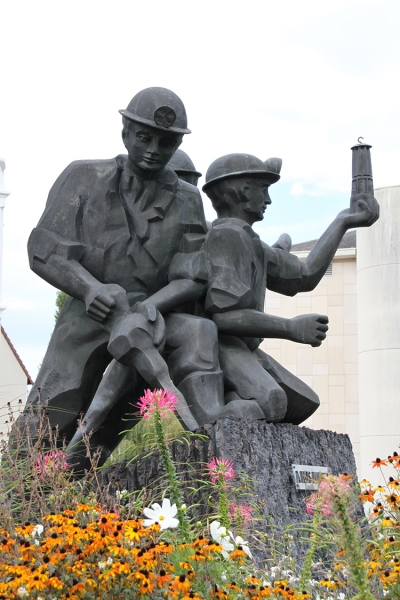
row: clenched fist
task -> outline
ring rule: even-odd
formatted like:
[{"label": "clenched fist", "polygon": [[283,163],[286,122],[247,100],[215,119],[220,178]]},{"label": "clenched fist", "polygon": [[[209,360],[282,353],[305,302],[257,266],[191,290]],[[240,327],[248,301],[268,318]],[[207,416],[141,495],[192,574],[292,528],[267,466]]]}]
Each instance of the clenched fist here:
[{"label": "clenched fist", "polygon": [[308,344],[313,347],[317,347],[321,345],[323,340],[326,338],[326,333],[328,329],[328,324],[329,320],[327,316],[315,314],[309,314],[307,315],[301,315],[290,319],[289,330],[291,334],[291,340],[298,343]]}]

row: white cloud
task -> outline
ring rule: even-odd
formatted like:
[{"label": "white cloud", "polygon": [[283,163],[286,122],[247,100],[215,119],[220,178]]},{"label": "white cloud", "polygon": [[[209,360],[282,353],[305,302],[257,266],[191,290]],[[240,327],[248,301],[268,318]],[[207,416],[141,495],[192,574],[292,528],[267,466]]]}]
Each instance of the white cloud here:
[{"label": "white cloud", "polygon": [[297,197],[300,196],[304,194],[304,188],[303,184],[299,183],[295,183],[291,186],[290,191],[290,192],[293,196]]},{"label": "white cloud", "polygon": [[39,308],[40,304],[39,299],[35,300],[29,300],[25,298],[21,297],[13,296],[7,296],[3,299],[8,309],[14,311],[33,311]]}]

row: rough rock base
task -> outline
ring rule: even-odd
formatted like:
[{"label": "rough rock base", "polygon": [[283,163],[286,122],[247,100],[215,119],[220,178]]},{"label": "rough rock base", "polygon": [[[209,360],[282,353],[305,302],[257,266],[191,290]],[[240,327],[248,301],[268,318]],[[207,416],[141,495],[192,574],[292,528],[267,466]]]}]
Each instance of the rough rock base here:
[{"label": "rough rock base", "polygon": [[[197,479],[205,479],[204,466],[212,457],[231,459],[234,464],[237,485],[243,480],[244,493],[246,489],[245,477],[251,479],[251,488],[247,501],[256,502],[260,508],[259,519],[253,527],[253,533],[258,532],[268,538],[279,536],[286,525],[300,523],[309,520],[304,502],[310,491],[297,491],[292,473],[292,464],[297,464],[329,467],[332,474],[336,475],[344,472],[356,475],[356,465],[349,436],[324,430],[314,430],[289,424],[271,424],[261,421],[245,421],[232,417],[225,417],[214,423],[199,429],[197,433],[204,435],[205,439],[193,439],[189,445],[176,443],[171,444],[171,451],[178,466],[185,489],[190,487],[198,489]],[[130,463],[126,461],[110,467],[103,472],[103,482],[118,481],[120,488],[131,491],[145,488],[147,506],[165,486],[162,482],[163,476],[158,454]],[[189,505],[198,502],[197,516],[211,515],[217,513],[217,503],[203,489],[187,500]],[[303,555],[302,545],[294,541],[294,555]],[[268,555],[265,546],[258,554],[260,559]]]}]

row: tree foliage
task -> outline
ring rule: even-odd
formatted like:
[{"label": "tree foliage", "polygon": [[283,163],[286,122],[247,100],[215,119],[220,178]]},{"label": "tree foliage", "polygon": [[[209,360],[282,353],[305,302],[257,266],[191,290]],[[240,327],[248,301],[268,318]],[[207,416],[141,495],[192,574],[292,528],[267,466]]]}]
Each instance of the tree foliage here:
[{"label": "tree foliage", "polygon": [[65,292],[61,291],[57,291],[56,298],[56,311],[54,315],[56,321],[58,320],[61,310],[68,296]]}]

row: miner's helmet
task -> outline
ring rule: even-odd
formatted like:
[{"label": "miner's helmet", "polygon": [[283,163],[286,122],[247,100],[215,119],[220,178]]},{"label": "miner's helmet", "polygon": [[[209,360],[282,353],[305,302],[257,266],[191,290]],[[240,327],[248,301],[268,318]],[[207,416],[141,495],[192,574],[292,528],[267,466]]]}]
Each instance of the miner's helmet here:
[{"label": "miner's helmet", "polygon": [[168,164],[168,168],[169,167],[174,170],[177,175],[179,179],[183,180],[193,185],[197,186],[198,180],[202,174],[197,171],[192,161],[188,155],[182,150],[178,149],[174,154]]},{"label": "miner's helmet", "polygon": [[206,192],[211,186],[220,181],[227,179],[239,177],[248,176],[265,180],[271,184],[277,182],[280,178],[280,167],[281,163],[276,163],[281,159],[269,159],[264,162],[256,157],[248,154],[238,153],[223,156],[215,160],[209,167],[206,174],[206,182],[202,189]]},{"label": "miner's helmet", "polygon": [[151,87],[143,90],[136,94],[130,102],[125,110],[119,111],[124,117],[132,121],[144,124],[162,131],[183,134],[188,134],[192,132],[187,128],[187,118],[185,108],[180,98],[173,92],[165,88],[157,87]]}]

